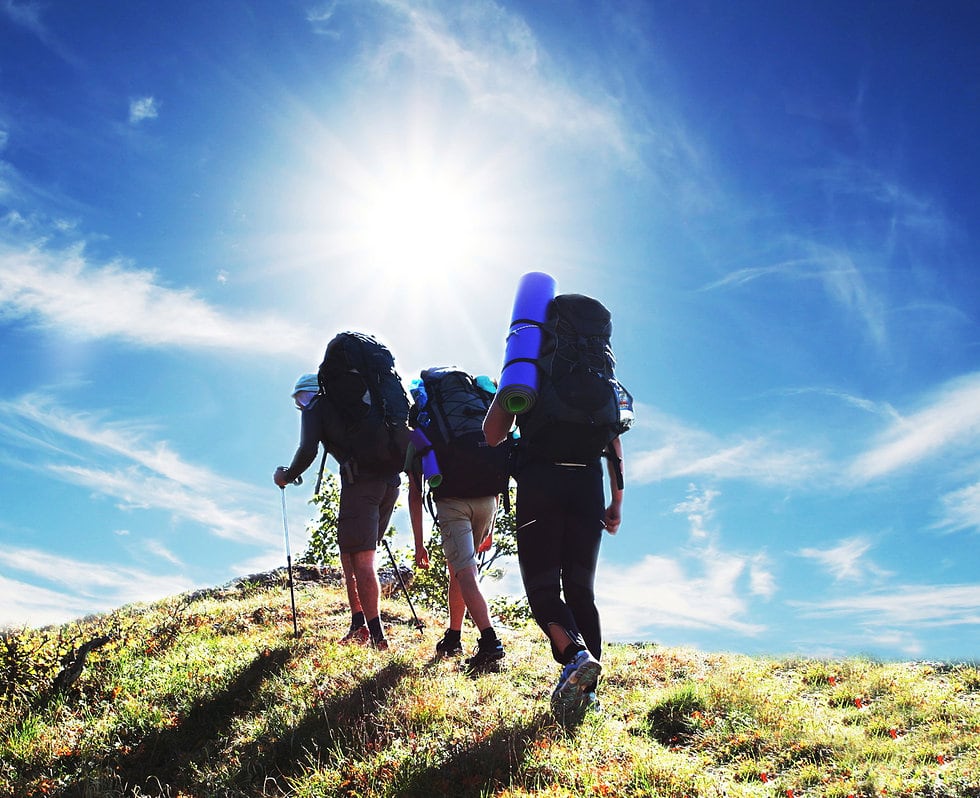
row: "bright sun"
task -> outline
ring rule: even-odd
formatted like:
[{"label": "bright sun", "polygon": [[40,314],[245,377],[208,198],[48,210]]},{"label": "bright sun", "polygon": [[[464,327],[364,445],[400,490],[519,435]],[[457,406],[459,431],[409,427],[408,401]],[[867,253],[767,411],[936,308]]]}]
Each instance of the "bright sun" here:
[{"label": "bright sun", "polygon": [[459,182],[443,176],[403,174],[389,177],[385,182],[363,197],[357,209],[353,232],[355,248],[364,256],[367,266],[391,274],[406,268],[414,273],[430,273],[458,267],[474,255],[474,244],[479,237],[480,219],[473,199]]}]

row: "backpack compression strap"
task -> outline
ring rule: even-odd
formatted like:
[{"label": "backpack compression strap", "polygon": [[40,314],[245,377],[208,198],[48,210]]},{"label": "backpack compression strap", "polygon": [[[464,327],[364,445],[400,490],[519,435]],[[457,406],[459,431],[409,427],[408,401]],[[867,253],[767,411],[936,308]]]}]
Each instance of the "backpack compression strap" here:
[{"label": "backpack compression strap", "polygon": [[[523,318],[512,320],[511,329],[508,336],[516,334],[529,327],[534,327],[544,331],[544,326],[542,322],[531,319]],[[537,364],[537,358],[522,357],[520,358],[514,358],[506,362],[503,367],[504,370],[512,364],[527,362],[525,363]],[[515,328],[518,323],[524,326]]]},{"label": "backpack compression strap", "polygon": [[606,448],[601,455],[612,462],[614,461],[617,486],[619,490],[624,490],[624,477],[622,465],[623,461],[615,452],[610,444]]}]

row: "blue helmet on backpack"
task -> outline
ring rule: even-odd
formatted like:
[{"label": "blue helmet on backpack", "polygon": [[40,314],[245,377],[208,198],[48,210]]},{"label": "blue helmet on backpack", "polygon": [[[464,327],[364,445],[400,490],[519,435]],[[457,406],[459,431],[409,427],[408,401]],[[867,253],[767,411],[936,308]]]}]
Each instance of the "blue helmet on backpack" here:
[{"label": "blue helmet on backpack", "polygon": [[319,384],[317,375],[308,373],[301,376],[297,381],[291,395],[294,397],[301,392],[306,391],[319,392]]}]

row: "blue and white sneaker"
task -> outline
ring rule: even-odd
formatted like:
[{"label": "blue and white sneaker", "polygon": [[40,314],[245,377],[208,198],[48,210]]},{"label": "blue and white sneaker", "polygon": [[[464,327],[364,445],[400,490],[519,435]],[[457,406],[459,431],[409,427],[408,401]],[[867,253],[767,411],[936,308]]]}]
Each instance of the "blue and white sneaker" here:
[{"label": "blue and white sneaker", "polygon": [[558,684],[551,697],[552,710],[559,716],[582,708],[588,699],[589,693],[593,694],[601,671],[601,663],[586,650],[577,653],[573,659],[563,669]]}]

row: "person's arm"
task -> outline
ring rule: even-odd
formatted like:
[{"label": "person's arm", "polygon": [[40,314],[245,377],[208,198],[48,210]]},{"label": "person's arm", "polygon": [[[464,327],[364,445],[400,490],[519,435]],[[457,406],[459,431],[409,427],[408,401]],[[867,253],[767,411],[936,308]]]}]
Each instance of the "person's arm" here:
[{"label": "person's arm", "polygon": [[500,397],[499,391],[492,401],[483,424],[483,430],[487,443],[492,446],[497,446],[506,439],[515,422],[515,416],[508,412],[502,400],[498,401]]},{"label": "person's arm", "polygon": [[409,481],[408,505],[414,540],[415,562],[417,566],[426,570],[429,566],[429,556],[423,540],[423,500],[421,487],[414,473],[409,472]]},{"label": "person's arm", "polygon": [[621,512],[625,483],[625,473],[621,441],[618,436],[609,444],[614,457],[607,458],[606,464],[610,482],[610,491],[611,497],[604,516],[604,526],[610,534],[616,534],[621,523]]},{"label": "person's arm", "polygon": [[319,450],[320,436],[320,427],[319,420],[315,414],[315,407],[311,406],[302,410],[300,443],[289,466],[277,468],[274,474],[274,482],[280,487],[285,487],[303,473],[315,459]]}]

